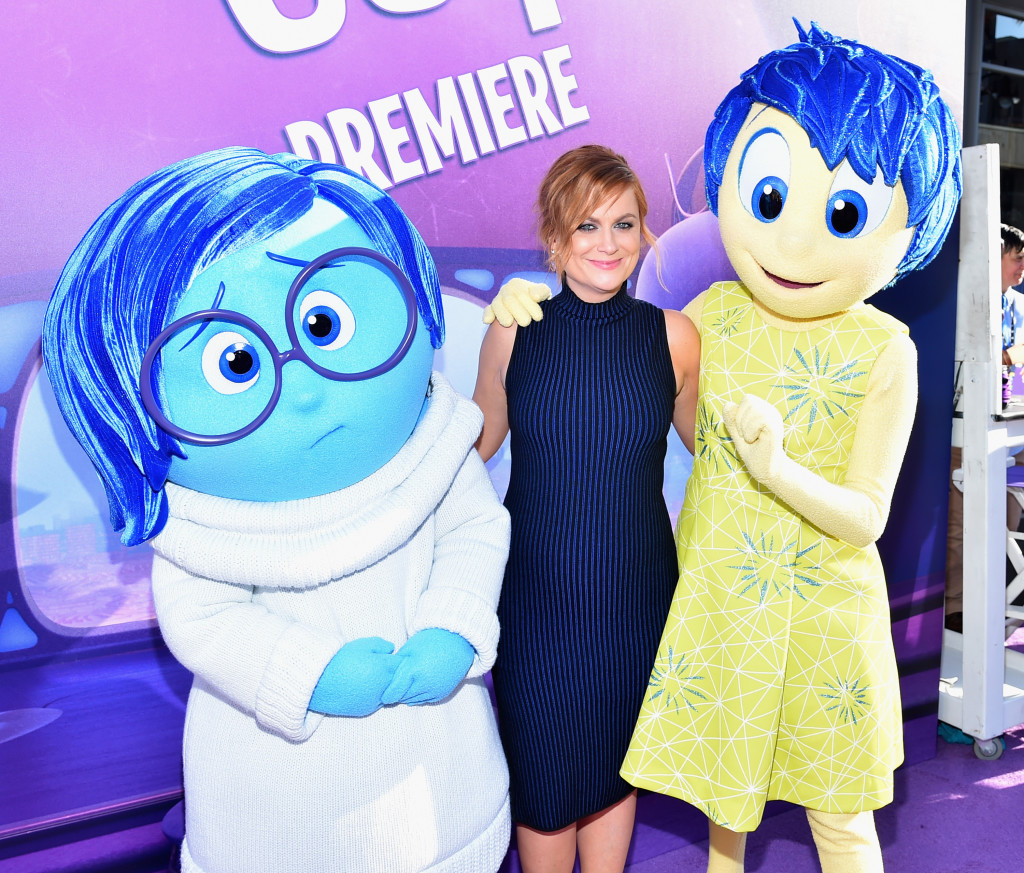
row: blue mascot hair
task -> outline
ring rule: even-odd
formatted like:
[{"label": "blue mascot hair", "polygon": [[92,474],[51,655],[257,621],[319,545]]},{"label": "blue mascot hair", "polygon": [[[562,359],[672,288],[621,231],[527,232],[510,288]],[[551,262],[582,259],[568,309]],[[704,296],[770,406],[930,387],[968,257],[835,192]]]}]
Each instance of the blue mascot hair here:
[{"label": "blue mascot hair", "polygon": [[937,253],[950,228],[961,193],[960,133],[930,73],[918,66],[850,40],[835,37],[813,23],[806,34],[794,18],[800,42],[767,54],[741,76],[741,81],[722,101],[706,134],[704,154],[707,202],[715,213],[727,158],[753,103],[762,103],[788,114],[801,125],[831,171],[846,157],[859,177],[870,183],[880,166],[886,185],[902,182],[908,203],[908,227],[917,227],[910,245],[897,271],[897,277],[927,264]]},{"label": "blue mascot hair", "polygon": [[61,274],[45,314],[42,336],[43,359],[58,405],[68,425],[98,471],[106,492],[112,525],[127,546],[143,542],[163,530],[168,510],[163,488],[172,456],[186,457],[179,443],[156,426],[142,406],[139,383],[143,356],[196,276],[219,259],[263,240],[295,222],[311,208],[317,196],[338,206],[372,239],[373,247],[399,265],[416,291],[419,312],[435,349],[442,345],[444,332],[440,287],[433,259],[419,234],[391,198],[372,183],[342,167],[236,147],[214,151],[177,162],[136,183],[103,212],[76,247]]}]

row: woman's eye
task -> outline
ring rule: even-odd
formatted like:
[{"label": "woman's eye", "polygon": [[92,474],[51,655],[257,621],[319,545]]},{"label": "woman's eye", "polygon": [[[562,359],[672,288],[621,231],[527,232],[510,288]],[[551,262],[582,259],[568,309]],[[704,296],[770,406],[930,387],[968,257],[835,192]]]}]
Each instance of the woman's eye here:
[{"label": "woman's eye", "polygon": [[224,331],[216,334],[207,341],[202,354],[202,369],[206,380],[214,390],[222,394],[235,394],[245,391],[254,385],[259,377],[260,369],[259,356],[254,346],[240,334],[232,331]]},{"label": "woman's eye", "polygon": [[790,174],[790,157],[788,144],[782,135],[773,128],[765,128],[757,133],[747,144],[740,159],[738,185],[740,201],[748,212],[760,221],[769,223],[777,219],[783,210],[788,193]]},{"label": "woman's eye", "polygon": [[857,175],[848,161],[844,160],[841,164],[830,189],[826,210],[826,225],[832,234],[841,238],[855,238],[872,232],[884,220],[892,201],[894,188],[885,184],[883,175],[878,170],[872,182],[866,182]]},{"label": "woman's eye", "polygon": [[352,339],[355,331],[355,320],[352,311],[338,295],[325,290],[314,290],[304,298],[300,307],[299,316],[303,332],[312,343],[323,350],[333,350],[343,347]]}]

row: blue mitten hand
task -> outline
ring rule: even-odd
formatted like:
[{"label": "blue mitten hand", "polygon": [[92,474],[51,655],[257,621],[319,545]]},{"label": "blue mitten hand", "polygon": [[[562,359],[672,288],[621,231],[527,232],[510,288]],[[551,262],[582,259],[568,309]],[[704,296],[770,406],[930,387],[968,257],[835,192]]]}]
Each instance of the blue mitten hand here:
[{"label": "blue mitten hand", "polygon": [[308,708],[313,711],[335,716],[365,716],[377,711],[384,703],[381,697],[394,678],[400,660],[393,653],[394,645],[378,637],[359,638],[342,646],[327,665],[314,690]]},{"label": "blue mitten hand", "polygon": [[414,634],[396,654],[400,662],[390,686],[385,691],[381,699],[384,704],[403,703],[410,705],[438,702],[448,697],[462,681],[472,664],[475,654],[473,647],[462,637],[452,632],[438,628],[427,628]]}]

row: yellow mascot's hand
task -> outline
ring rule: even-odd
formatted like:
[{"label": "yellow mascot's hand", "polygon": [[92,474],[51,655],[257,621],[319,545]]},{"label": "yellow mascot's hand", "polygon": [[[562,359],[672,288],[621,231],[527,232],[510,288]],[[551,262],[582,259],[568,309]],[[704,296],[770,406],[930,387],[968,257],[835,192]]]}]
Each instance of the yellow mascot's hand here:
[{"label": "yellow mascot's hand", "polygon": [[489,324],[496,320],[504,327],[510,327],[514,322],[524,328],[534,321],[540,321],[544,315],[538,303],[552,297],[550,287],[541,283],[532,283],[520,278],[513,278],[503,285],[494,299],[484,310],[483,319],[485,323]]},{"label": "yellow mascot's hand", "polygon": [[766,484],[780,472],[785,459],[783,447],[783,420],[777,408],[757,396],[745,395],[740,404],[728,403],[723,407],[722,416],[727,430],[733,441],[736,451],[752,476],[759,482]]}]

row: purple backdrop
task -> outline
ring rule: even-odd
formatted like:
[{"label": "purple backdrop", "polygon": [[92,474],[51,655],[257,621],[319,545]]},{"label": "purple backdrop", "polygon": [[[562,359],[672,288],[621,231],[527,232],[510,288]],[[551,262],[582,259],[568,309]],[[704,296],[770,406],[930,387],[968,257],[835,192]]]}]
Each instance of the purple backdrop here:
[{"label": "purple backdrop", "polygon": [[[0,858],[159,816],[180,790],[180,735],[188,678],[160,646],[148,596],[148,551],[122,549],[105,520],[104,498],[88,462],[64,430],[39,367],[38,340],[43,307],[61,266],[92,220],[134,181],[175,160],[229,144],[343,160],[388,187],[435,252],[443,281],[449,338],[438,362],[460,390],[471,392],[480,338],[479,307],[504,277],[538,269],[531,210],[537,181],[555,156],[583,142],[602,142],[625,153],[640,173],[652,205],[651,226],[678,255],[668,272],[672,293],[642,291],[661,305],[676,306],[724,269],[714,219],[703,210],[699,153],[713,109],[745,68],[766,51],[794,40],[793,15],[931,67],[955,109],[962,105],[963,11],[958,1],[734,0],[724,3],[610,0],[159,0],[74,4],[51,0],[8,4],[0,34],[2,148],[0,170],[0,550]],[[922,355],[922,396],[914,438],[882,548],[888,571],[904,691],[908,759],[934,754],[956,257],[955,238],[935,267],[896,286],[878,302],[908,322]],[[668,462],[666,496],[674,512],[681,501],[690,457],[674,442]],[[500,490],[505,469],[500,457],[491,470]]]}]

